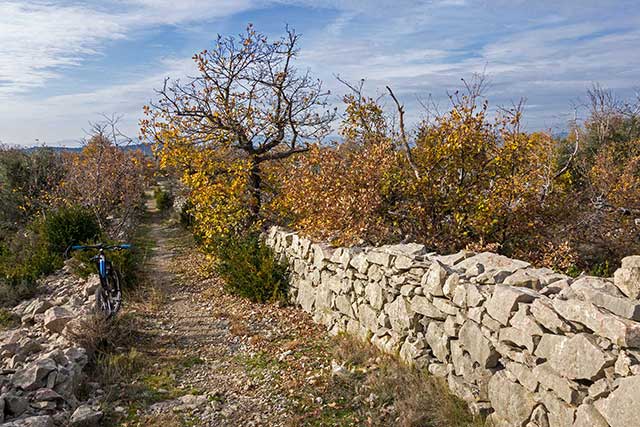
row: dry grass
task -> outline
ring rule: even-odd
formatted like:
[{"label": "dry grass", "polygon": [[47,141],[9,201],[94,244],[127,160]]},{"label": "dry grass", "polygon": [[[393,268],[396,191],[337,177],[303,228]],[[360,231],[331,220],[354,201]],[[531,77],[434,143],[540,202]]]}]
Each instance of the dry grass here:
[{"label": "dry grass", "polygon": [[484,425],[484,420],[471,416],[465,403],[449,393],[445,384],[440,380],[430,376],[424,372],[401,364],[396,358],[381,353],[371,345],[348,337],[338,337],[332,345],[332,354],[335,361],[346,368],[342,373],[327,376],[322,387],[316,388],[315,392],[325,403],[321,409],[307,412],[292,421],[290,425],[323,426],[346,426],[350,425],[414,427],[479,427]]},{"label": "dry grass", "polygon": [[107,321],[100,316],[95,315],[78,318],[69,325],[68,332],[68,338],[86,349],[90,356],[100,353],[109,352],[115,349],[130,347],[135,341],[135,336],[137,328],[137,319],[133,316],[124,314]]}]

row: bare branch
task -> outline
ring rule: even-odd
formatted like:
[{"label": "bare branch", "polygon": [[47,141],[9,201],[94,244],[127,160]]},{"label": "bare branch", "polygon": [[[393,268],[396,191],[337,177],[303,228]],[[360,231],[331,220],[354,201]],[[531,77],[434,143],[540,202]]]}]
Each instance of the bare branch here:
[{"label": "bare branch", "polygon": [[413,159],[412,153],[409,144],[406,134],[404,120],[404,107],[402,106],[389,86],[385,86],[396,105],[398,111],[399,117],[399,123],[401,139],[404,146],[407,160],[413,171],[416,179],[420,180],[420,174],[418,169]]}]

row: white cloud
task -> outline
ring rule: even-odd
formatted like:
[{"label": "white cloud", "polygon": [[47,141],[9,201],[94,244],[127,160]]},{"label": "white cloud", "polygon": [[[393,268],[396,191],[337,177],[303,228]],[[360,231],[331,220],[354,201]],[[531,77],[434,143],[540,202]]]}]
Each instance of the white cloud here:
[{"label": "white cloud", "polygon": [[54,6],[47,3],[20,3],[8,1],[0,3],[0,96],[21,92],[44,85],[50,79],[58,76],[60,67],[78,65],[86,55],[97,54],[101,42],[125,37],[124,27],[110,15],[81,7]]}]

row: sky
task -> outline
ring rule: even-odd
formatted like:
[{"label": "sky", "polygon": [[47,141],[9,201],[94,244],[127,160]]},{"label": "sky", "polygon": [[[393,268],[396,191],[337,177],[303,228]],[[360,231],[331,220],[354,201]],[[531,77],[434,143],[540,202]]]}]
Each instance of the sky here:
[{"label": "sky", "polygon": [[[100,121],[103,115],[121,115],[121,131],[136,137],[143,106],[151,101],[166,77],[183,79],[196,73],[191,57],[195,53],[212,46],[217,34],[230,35],[241,33],[249,22],[259,31],[275,38],[282,34],[287,24],[303,35],[297,67],[310,70],[332,91],[331,100],[338,105],[345,88],[335,76],[354,82],[364,78],[367,95],[383,95],[385,85],[391,85],[406,108],[409,122],[416,123],[424,111],[420,101],[431,97],[444,109],[447,104],[447,93],[459,89],[462,79],[484,70],[490,83],[486,94],[492,106],[507,106],[524,96],[527,100],[524,122],[527,130],[564,130],[591,84],[598,83],[622,97],[631,97],[640,87],[640,0],[507,0],[392,0],[89,0],[0,0],[0,142],[12,145],[76,145],[92,122]],[[381,101],[391,106],[389,98]]]}]

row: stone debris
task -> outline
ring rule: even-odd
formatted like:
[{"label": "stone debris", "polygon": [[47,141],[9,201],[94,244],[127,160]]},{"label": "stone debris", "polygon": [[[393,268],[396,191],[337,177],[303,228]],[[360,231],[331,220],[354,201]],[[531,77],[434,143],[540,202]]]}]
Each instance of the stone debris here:
[{"label": "stone debris", "polygon": [[529,263],[486,252],[476,254],[466,251],[443,256],[427,252],[422,245],[413,245],[328,249],[322,244],[307,252],[291,245],[284,230],[274,226],[265,241],[276,253],[285,255],[292,268],[292,301],[311,313],[333,333],[347,332],[369,341],[383,351],[399,355],[405,363],[428,370],[431,374],[445,379],[452,392],[466,401],[473,412],[488,414],[488,422],[495,426],[568,427],[594,426],[627,427],[640,424],[640,257],[627,257],[612,278],[581,277],[575,280],[544,268],[532,268]]},{"label": "stone debris", "polygon": [[[88,292],[100,282],[95,274],[86,279],[79,278],[71,274],[67,267],[42,280],[43,294],[21,303],[11,310],[23,322],[20,327],[0,333],[0,360],[2,367],[0,402],[0,422],[4,421],[3,427],[97,426],[102,414],[79,401],[76,391],[79,384],[86,380],[83,371],[88,362],[87,351],[75,343],[65,334],[66,328],[70,323],[92,315],[94,303],[94,292]],[[87,397],[94,402],[97,397],[92,395]]]}]

